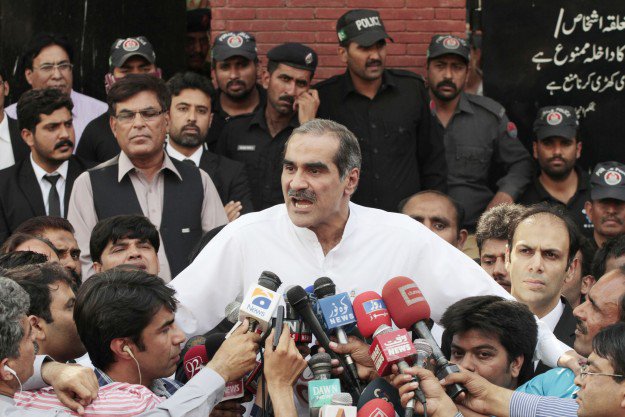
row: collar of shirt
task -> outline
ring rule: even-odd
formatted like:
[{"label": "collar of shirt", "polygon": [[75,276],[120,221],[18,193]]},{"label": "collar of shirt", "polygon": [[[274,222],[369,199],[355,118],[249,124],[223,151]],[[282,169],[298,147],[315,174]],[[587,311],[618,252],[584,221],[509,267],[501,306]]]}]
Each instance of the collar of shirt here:
[{"label": "collar of shirt", "polygon": [[546,315],[541,318],[541,319],[550,329],[553,332],[559,321],[561,316],[564,311],[564,303],[560,300],[554,308]]},{"label": "collar of shirt", "polygon": [[[571,202],[580,192],[584,191],[588,188],[589,184],[589,177],[588,173],[580,168],[579,166],[575,165],[574,169],[578,176],[577,188],[573,198],[572,197]],[[551,201],[560,202],[552,197],[544,187],[540,181],[538,174],[533,179],[535,188],[540,198],[544,200]]]},{"label": "collar of shirt", "polygon": [[3,394],[0,394],[0,402],[12,405],[14,405],[14,401],[12,397],[7,396]]},{"label": "collar of shirt", "polygon": [[193,161],[195,165],[199,167],[201,158],[203,152],[203,148],[201,145],[191,156],[187,156],[181,153],[173,147],[174,146],[169,145],[169,140],[166,145],[166,152],[170,157],[179,161],[183,161],[189,159]]},{"label": "collar of shirt", "polygon": [[68,160],[64,161],[54,172],[50,173],[47,172],[42,168],[35,162],[31,152],[30,159],[35,175],[39,183],[43,182],[43,177],[59,173],[63,180],[67,179],[68,166],[69,162]]},{"label": "collar of shirt", "polygon": [[[219,114],[221,116],[225,118],[232,117],[228,113],[224,111],[221,105],[220,98],[222,91],[217,89],[212,99],[213,113]],[[254,113],[261,107],[262,103],[266,102],[266,90],[260,84],[256,84],[256,88],[259,94],[259,103],[253,111]],[[244,114],[236,116],[241,116]]]},{"label": "collar of shirt", "polygon": [[[250,121],[249,128],[255,125],[257,125],[262,129],[268,133],[269,129],[266,121],[265,112],[267,103],[265,101],[258,109],[253,115],[252,119]],[[299,113],[295,112],[289,122],[288,126],[295,128],[299,127],[299,121],[298,114]]]},{"label": "collar of shirt", "polygon": [[[342,82],[340,87],[342,92],[342,98],[344,98],[351,93],[360,94],[356,89],[353,83],[349,70],[346,70],[342,78]],[[377,94],[387,88],[395,88],[397,84],[395,78],[389,71],[385,69],[382,76],[382,84],[381,84]]]},{"label": "collar of shirt", "polygon": [[0,140],[1,140],[10,144],[11,142],[10,137],[10,133],[8,123],[8,116],[5,112],[3,118],[1,123],[0,121]]},{"label": "collar of shirt", "polygon": [[[118,161],[118,182],[121,182],[124,177],[132,170],[138,170],[133,164],[129,157],[122,151],[119,156]],[[182,182],[182,177],[174,165],[166,151],[163,151],[164,155],[164,160],[159,173],[166,169],[171,171],[176,174]]]},{"label": "collar of shirt", "polygon": [[461,92],[457,108],[455,113],[464,112],[471,114],[475,113],[472,106],[467,97],[466,93],[462,92]]},{"label": "collar of shirt", "polygon": [[[358,223],[358,217],[356,212],[357,211],[353,209],[353,205],[350,201],[349,206],[349,212],[347,221],[341,237],[341,242],[350,235],[356,230]],[[315,233],[311,230],[307,228],[298,227],[291,222],[289,217],[289,223],[292,227],[296,235],[301,239],[307,241],[311,243],[318,243],[318,239]],[[336,247],[331,250],[340,247],[340,241]],[[288,210],[287,215],[288,217]]]},{"label": "collar of shirt", "polygon": [[[174,380],[172,380],[165,378],[161,378],[153,381],[152,385],[149,388],[153,393],[159,396],[168,398],[172,396],[177,390],[183,386],[183,385]],[[102,387],[111,383],[116,382],[103,371],[96,367],[95,366],[94,371],[97,377],[99,386]]]}]

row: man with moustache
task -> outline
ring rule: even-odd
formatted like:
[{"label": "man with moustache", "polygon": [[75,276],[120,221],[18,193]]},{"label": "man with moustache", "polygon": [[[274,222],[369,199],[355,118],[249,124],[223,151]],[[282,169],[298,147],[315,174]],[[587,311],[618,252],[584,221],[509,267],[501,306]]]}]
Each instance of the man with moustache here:
[{"label": "man with moustache", "polygon": [[211,96],[213,92],[213,87],[208,79],[194,72],[185,72],[174,75],[167,83],[169,90],[172,95],[172,101],[169,112],[170,117],[169,138],[166,150],[170,157],[180,161],[190,161],[209,174],[220,196],[230,222],[243,214],[253,211],[251,200],[251,193],[245,171],[245,166],[241,163],[211,152],[207,149],[206,142],[211,122]]},{"label": "man with moustache", "polygon": [[234,31],[224,33],[216,38],[211,52],[212,56],[212,73],[218,89],[212,97],[213,117],[206,143],[212,152],[216,149],[218,139],[226,124],[234,117],[253,113],[266,101],[266,90],[257,81],[260,67],[257,52],[255,37],[251,33]]},{"label": "man with moustache", "polygon": [[593,233],[594,241],[599,248],[609,239],[617,236],[625,232],[625,165],[614,161],[598,163],[594,169],[590,180],[591,184],[590,200],[585,202],[585,211],[594,226],[594,231]]},{"label": "man with moustache", "polygon": [[581,157],[582,143],[578,136],[579,125],[575,109],[569,106],[548,106],[540,108],[534,124],[533,154],[541,170],[518,201],[521,204],[530,205],[542,202],[563,205],[569,214],[583,233],[588,236],[592,236],[593,226],[586,214],[584,205],[590,198],[589,175],[577,166],[576,161]]},{"label": "man with moustache", "polygon": [[31,217],[47,215],[66,218],[70,194],[75,180],[80,174],[91,166],[72,154],[75,141],[72,112],[73,108],[72,100],[60,91],[52,88],[30,90],[23,94],[18,103],[17,110],[22,139],[30,147],[30,156],[10,167],[0,171],[0,187],[3,191],[0,195],[0,242],[4,242],[11,233],[23,222]]},{"label": "man with moustache", "polygon": [[[462,91],[467,79],[470,50],[466,40],[450,35],[436,35],[432,39],[427,52],[427,77],[436,126],[443,138],[448,166],[448,183],[450,196],[463,204],[466,214],[464,227],[474,234],[479,215],[487,209],[503,203],[513,203],[530,183],[533,168],[530,156],[516,136],[516,127],[508,119],[502,106],[486,97],[467,94]],[[471,236],[465,247],[465,253],[477,255]]]},{"label": "man with moustache", "polygon": [[341,59],[347,66],[346,73],[335,76],[316,85],[321,101],[317,117],[332,120],[343,124],[358,137],[363,157],[363,168],[358,189],[353,200],[357,204],[396,212],[400,201],[422,190],[432,189],[447,192],[446,175],[447,171],[442,140],[432,135],[427,93],[422,78],[413,72],[386,68],[386,39],[390,39],[377,10],[349,10],[338,19],[336,29],[339,43],[338,52]]},{"label": "man with moustache", "polygon": [[245,163],[252,192],[252,202],[254,209],[259,210],[284,202],[280,184],[280,179],[282,168],[281,160],[285,142],[297,126],[315,118],[319,100],[316,90],[310,90],[310,86],[317,64],[317,54],[310,48],[300,43],[285,43],[270,50],[267,54],[268,61],[267,68],[263,75],[263,84],[267,91],[267,99],[255,113],[231,120],[223,131],[219,141],[217,153],[241,162]]}]

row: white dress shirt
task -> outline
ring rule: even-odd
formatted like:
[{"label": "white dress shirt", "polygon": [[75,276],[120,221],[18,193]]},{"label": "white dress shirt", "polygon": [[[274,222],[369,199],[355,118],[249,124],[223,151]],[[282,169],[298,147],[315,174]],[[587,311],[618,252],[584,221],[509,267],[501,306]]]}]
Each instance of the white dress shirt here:
[{"label": "white dress shirt", "polygon": [[7,114],[5,113],[1,122],[0,123],[0,169],[3,169],[12,166],[15,162],[9,130]]},{"label": "white dress shirt", "polygon": [[554,308],[546,315],[540,319],[546,324],[549,329],[553,332],[559,321],[564,311],[564,303],[560,300]]},{"label": "white dress shirt", "polygon": [[168,143],[166,147],[166,151],[170,157],[175,159],[179,161],[183,161],[189,159],[193,161],[195,165],[199,167],[203,149],[202,145],[189,157],[181,153]]},{"label": "white dress shirt", "polygon": [[[176,291],[179,307],[176,317],[177,323],[187,335],[203,334],[217,325],[224,316],[224,309],[228,303],[243,295],[250,286],[256,284],[262,271],[267,270],[276,273],[282,281],[283,289],[291,285],[306,287],[322,276],[330,277],[340,291],[347,291],[352,297],[370,289],[379,293],[386,282],[395,276],[408,276],[416,282],[429,304],[433,321],[439,321],[446,308],[453,303],[469,296],[493,294],[509,299],[515,299],[499,286],[478,264],[419,223],[404,215],[365,207],[349,203],[350,214],[340,242],[325,255],[315,233],[308,229],[295,226],[289,217],[284,203],[259,212],[247,214],[229,224],[208,244],[191,265],[179,274],[170,284]],[[539,341],[536,355],[547,364],[554,366],[561,355],[570,348],[560,342],[539,321]]]},{"label": "white dress shirt", "polygon": [[[75,139],[74,154],[76,150],[83,132],[88,123],[104,113],[108,110],[108,105],[101,101],[75,91],[71,89],[70,97],[72,100],[74,106],[72,111],[73,119],[73,123],[75,134]],[[5,108],[6,114],[17,120],[16,107],[16,103],[15,103]]]},{"label": "white dress shirt", "polygon": [[48,198],[51,187],[51,183],[43,178],[46,176],[52,176],[58,174],[61,176],[56,183],[56,188],[59,195],[61,212],[62,217],[65,215],[64,196],[68,170],[68,161],[63,162],[58,169],[51,173],[48,173],[35,162],[31,153],[30,157],[30,161],[42,193],[46,214],[49,215],[49,205]]}]

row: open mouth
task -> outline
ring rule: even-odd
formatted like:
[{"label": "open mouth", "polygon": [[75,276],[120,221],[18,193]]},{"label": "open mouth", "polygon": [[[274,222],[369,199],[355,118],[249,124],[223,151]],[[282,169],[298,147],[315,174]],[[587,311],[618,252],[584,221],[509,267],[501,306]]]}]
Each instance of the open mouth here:
[{"label": "open mouth", "polygon": [[300,209],[305,209],[310,208],[313,204],[314,203],[310,200],[304,199],[292,198],[293,205],[297,208]]}]

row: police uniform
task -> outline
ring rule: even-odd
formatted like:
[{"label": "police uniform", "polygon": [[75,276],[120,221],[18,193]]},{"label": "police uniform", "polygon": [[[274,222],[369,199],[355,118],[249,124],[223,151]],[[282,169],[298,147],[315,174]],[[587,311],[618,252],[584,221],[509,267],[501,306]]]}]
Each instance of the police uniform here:
[{"label": "police uniform", "polygon": [[[423,79],[410,71],[390,69],[384,69],[381,86],[373,99],[364,96],[355,89],[349,70],[314,86],[319,91],[320,105],[317,115],[343,124],[353,132],[358,139],[362,154],[362,167],[358,188],[352,199],[356,203],[395,212],[401,200],[423,189],[435,189],[446,191],[446,166],[443,145],[439,138],[432,135],[431,122],[427,93]],[[377,12],[372,10],[352,10],[340,17],[337,23],[337,33],[340,44],[346,48],[350,41],[366,47],[389,37]]]},{"label": "police uniform", "polygon": [[[224,155],[232,159],[245,163],[248,177],[252,191],[252,202],[255,210],[261,210],[284,202],[281,185],[282,157],[284,146],[292,131],[299,126],[298,112],[294,112],[287,126],[272,138],[266,119],[266,111],[267,101],[264,100],[258,110],[250,115],[233,117],[224,127],[217,146],[217,153]],[[287,43],[278,46],[269,51],[267,55],[269,61],[280,63],[300,69],[307,69],[314,73],[317,63],[317,54],[307,46],[296,43]]]}]

